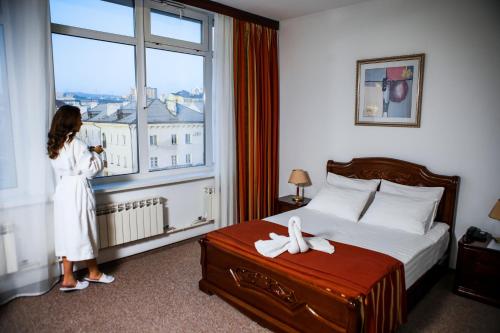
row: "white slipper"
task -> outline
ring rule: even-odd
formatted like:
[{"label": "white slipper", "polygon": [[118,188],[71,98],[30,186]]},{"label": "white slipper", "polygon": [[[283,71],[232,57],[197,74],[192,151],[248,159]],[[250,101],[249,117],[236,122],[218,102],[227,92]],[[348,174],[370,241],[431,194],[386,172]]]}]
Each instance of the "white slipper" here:
[{"label": "white slipper", "polygon": [[100,278],[98,280],[94,280],[87,277],[84,278],[86,281],[98,283],[103,283],[107,284],[112,283],[115,279],[113,276],[102,273]]},{"label": "white slipper", "polygon": [[89,286],[89,282],[85,281],[77,281],[76,285],[73,287],[63,287],[59,288],[59,290],[65,292],[81,290],[85,289]]}]

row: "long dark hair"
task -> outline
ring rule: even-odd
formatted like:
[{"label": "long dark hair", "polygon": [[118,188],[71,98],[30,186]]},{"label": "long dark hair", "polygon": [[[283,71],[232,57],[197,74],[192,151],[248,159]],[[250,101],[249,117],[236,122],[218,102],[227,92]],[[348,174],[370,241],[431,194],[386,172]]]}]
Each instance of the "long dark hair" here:
[{"label": "long dark hair", "polygon": [[77,107],[69,105],[62,105],[57,111],[53,117],[50,130],[48,134],[47,151],[50,159],[55,159],[59,156],[59,151],[64,145],[65,141],[71,142],[75,136],[79,128],[78,126],[81,118],[80,109]]}]

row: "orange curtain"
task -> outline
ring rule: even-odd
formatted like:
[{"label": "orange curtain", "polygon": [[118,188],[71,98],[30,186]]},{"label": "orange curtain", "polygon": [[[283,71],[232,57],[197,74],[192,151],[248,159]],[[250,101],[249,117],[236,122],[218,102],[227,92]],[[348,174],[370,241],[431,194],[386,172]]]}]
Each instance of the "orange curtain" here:
[{"label": "orange curtain", "polygon": [[237,154],[238,222],[262,218],[273,214],[275,202],[278,194],[278,156],[279,118],[278,48],[277,30],[251,23],[234,19],[233,43],[234,57],[234,84]]}]

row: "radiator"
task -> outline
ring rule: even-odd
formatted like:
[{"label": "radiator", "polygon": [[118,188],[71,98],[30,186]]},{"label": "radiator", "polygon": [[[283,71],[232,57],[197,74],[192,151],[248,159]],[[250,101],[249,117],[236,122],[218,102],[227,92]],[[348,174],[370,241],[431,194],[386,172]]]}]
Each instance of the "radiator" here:
[{"label": "radiator", "polygon": [[0,276],[18,271],[17,255],[16,250],[16,245],[14,233],[14,227],[11,225],[0,225]]},{"label": "radiator", "polygon": [[128,202],[108,204],[97,207],[97,219],[99,238],[99,248],[105,248],[130,242],[150,237],[164,233],[163,218],[163,201],[160,197]]},{"label": "radiator", "polygon": [[204,196],[204,216],[203,216],[206,221],[213,221],[214,219],[213,204],[214,206],[214,197],[215,189],[212,187],[205,187],[204,190],[205,195]]}]

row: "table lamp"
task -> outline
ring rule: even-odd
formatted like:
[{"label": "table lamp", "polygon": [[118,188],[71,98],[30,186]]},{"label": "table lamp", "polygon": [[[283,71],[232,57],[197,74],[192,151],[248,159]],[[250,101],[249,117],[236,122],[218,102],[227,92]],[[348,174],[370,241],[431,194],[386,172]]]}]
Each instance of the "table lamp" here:
[{"label": "table lamp", "polygon": [[301,169],[293,169],[290,176],[288,182],[289,183],[296,185],[296,196],[292,199],[296,202],[300,202],[303,201],[303,196],[300,196],[299,187],[303,187],[311,185],[311,182],[307,172]]},{"label": "table lamp", "polygon": [[[495,220],[500,221],[500,199],[498,199],[494,206],[489,214],[489,216],[490,218]],[[500,237],[495,237],[495,240],[498,244],[500,241]]]}]

